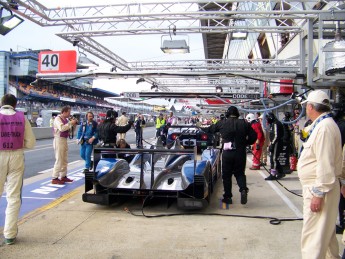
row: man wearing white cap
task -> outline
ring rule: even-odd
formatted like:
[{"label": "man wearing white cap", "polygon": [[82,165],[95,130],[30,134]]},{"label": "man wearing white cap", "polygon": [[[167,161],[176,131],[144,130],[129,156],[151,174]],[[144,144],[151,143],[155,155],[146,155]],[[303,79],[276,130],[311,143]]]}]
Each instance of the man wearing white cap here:
[{"label": "man wearing white cap", "polygon": [[303,190],[303,224],[301,242],[302,258],[339,258],[339,250],[338,243],[335,232],[335,226],[337,218],[340,188],[338,178],[341,178],[342,164],[342,152],[340,131],[331,114],[330,100],[327,94],[320,90],[310,92],[306,101],[302,102],[306,107],[306,113],[308,117],[312,122],[309,128],[307,137],[303,145],[298,165],[298,174]]}]

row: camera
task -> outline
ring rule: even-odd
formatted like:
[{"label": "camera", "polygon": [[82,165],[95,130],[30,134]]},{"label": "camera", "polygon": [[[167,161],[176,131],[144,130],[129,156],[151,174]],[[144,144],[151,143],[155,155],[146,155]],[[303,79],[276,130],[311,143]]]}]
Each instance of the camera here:
[{"label": "camera", "polygon": [[73,120],[79,121],[78,120],[76,117],[71,115],[69,118],[70,121]]}]

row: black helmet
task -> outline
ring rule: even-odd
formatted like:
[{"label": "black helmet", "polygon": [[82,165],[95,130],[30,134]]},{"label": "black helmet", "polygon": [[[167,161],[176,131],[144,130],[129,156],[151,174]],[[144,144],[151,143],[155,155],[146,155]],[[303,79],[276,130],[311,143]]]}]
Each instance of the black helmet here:
[{"label": "black helmet", "polygon": [[284,115],[285,115],[285,119],[290,119],[291,117],[291,113],[289,112],[285,112]]},{"label": "black helmet", "polygon": [[270,112],[266,115],[266,119],[269,124],[273,123],[276,119],[275,115],[271,112]]},{"label": "black helmet", "polygon": [[238,110],[237,107],[233,106],[230,106],[227,111],[226,114],[226,116],[227,118],[231,116],[232,117],[236,117],[237,119],[240,115]]}]

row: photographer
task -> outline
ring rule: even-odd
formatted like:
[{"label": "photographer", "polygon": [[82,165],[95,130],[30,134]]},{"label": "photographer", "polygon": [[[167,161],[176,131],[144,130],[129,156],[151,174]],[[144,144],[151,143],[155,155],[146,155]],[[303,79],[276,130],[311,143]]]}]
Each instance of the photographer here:
[{"label": "photographer", "polygon": [[84,172],[89,170],[91,167],[91,157],[93,149],[93,145],[97,144],[98,142],[98,136],[97,123],[94,119],[94,114],[91,112],[87,112],[86,117],[86,121],[82,123],[81,124],[80,126],[77,134],[78,144],[80,144],[80,155],[85,161],[85,165]]},{"label": "photographer", "polygon": [[54,137],[53,144],[55,155],[56,160],[54,165],[52,178],[52,184],[63,184],[68,183],[74,181],[67,177],[68,152],[68,148],[67,139],[69,136],[71,130],[72,132],[74,127],[78,122],[74,117],[69,120],[71,111],[71,107],[66,106],[62,108],[60,115],[56,116],[53,127],[54,131]]}]

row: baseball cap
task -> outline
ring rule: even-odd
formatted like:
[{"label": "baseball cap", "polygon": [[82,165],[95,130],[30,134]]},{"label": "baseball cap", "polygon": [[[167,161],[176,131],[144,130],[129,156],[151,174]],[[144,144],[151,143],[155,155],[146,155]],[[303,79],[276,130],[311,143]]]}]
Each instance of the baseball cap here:
[{"label": "baseball cap", "polygon": [[306,100],[300,103],[302,104],[306,104],[304,103],[310,102],[324,105],[329,106],[330,106],[330,100],[327,94],[323,91],[319,90],[315,90],[308,95],[307,100]]}]

